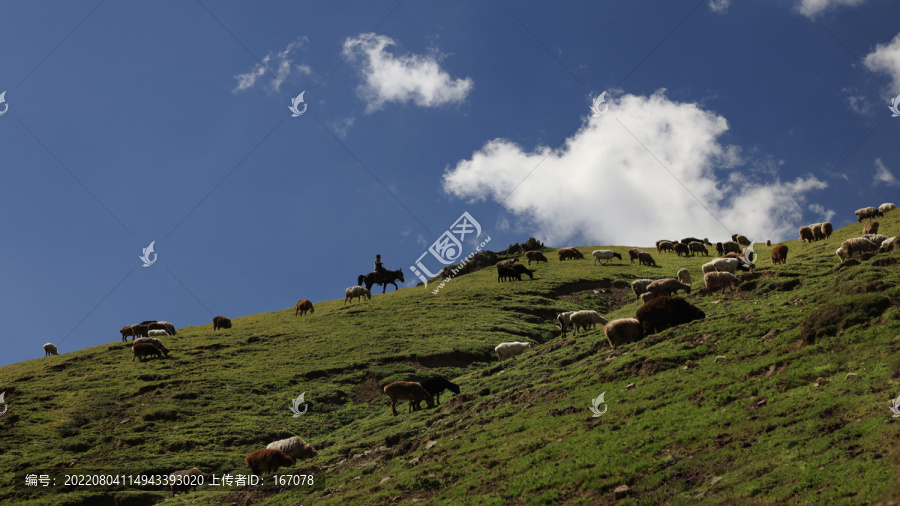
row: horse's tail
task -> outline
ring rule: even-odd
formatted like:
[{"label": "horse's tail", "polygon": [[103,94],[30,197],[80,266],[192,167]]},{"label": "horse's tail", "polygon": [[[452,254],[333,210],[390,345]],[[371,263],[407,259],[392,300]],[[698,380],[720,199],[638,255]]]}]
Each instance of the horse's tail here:
[{"label": "horse's tail", "polygon": [[365,275],[359,275],[358,280],[358,286],[362,286],[365,280]]}]

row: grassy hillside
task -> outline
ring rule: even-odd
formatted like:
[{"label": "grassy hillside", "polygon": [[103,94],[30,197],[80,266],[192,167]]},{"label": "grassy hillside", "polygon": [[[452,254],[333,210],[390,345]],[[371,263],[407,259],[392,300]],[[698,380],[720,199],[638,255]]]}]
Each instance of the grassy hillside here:
[{"label": "grassy hillside", "polygon": [[[834,272],[841,240],[861,234],[862,224],[837,230],[830,239],[810,244],[789,241],[788,264],[772,267],[766,246],[758,245],[759,267],[735,293],[701,294],[703,259],[654,254],[658,268],[629,264],[626,246],[611,247],[626,258],[608,266],[593,265],[589,247],[580,247],[586,260],[559,262],[551,250],[531,281],[498,283],[493,267],[451,280],[437,295],[422,287],[375,295],[372,300],[345,306],[342,300],[318,302],[315,314],[295,318],[293,308],[233,319],[233,329],[214,332],[211,326],[185,328],[165,340],[171,357],[132,363],[130,350],[115,333],[123,322],[110,322],[110,344],[0,368],[0,391],[5,391],[9,412],[0,421],[0,504],[180,504],[189,502],[286,505],[394,503],[416,500],[472,504],[613,502],[616,488],[623,503],[695,502],[800,502],[856,504],[891,499],[897,487],[898,435],[888,406],[900,392],[899,251]],[[596,309],[610,319],[633,316],[638,305],[628,286],[633,279],[671,277],[682,266],[691,270],[694,291],[686,298],[706,312],[707,318],[611,351],[601,329],[562,339],[551,320],[562,309]],[[64,486],[65,474],[155,475],[195,466],[217,475],[248,474],[242,457],[271,441],[298,434],[319,450],[319,456],[278,473],[314,474],[314,485],[238,487],[206,486],[171,500],[156,486]],[[405,402],[394,418],[380,387],[390,381],[419,379],[443,373],[463,388],[460,395],[444,393],[441,406],[408,414]],[[539,343],[520,356],[499,365],[492,348],[501,342],[525,340]],[[884,235],[900,234],[900,210],[879,219]],[[600,417],[591,417],[590,400],[604,392],[608,410]],[[25,486],[27,474],[49,475],[56,486]],[[293,418],[288,407],[304,391],[308,413]]]}]

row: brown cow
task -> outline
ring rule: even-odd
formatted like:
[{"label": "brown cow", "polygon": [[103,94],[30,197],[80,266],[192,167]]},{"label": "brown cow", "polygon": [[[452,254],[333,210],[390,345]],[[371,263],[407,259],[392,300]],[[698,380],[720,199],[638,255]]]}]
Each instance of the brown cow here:
[{"label": "brown cow", "polygon": [[213,322],[214,330],[220,329],[230,329],[232,324],[230,319],[226,317],[222,316],[215,316]]},{"label": "brown cow", "polygon": [[295,316],[299,313],[304,316],[308,311],[310,314],[314,313],[314,309],[313,305],[310,300],[301,300],[296,303],[296,307]]}]

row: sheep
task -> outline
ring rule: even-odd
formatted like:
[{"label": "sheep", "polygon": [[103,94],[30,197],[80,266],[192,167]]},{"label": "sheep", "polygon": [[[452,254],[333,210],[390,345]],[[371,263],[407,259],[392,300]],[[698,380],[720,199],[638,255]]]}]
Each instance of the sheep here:
[{"label": "sheep", "polygon": [[512,267],[515,272],[520,276],[523,274],[527,274],[530,279],[534,280],[534,271],[529,269],[524,265],[520,264],[516,264],[512,266]]},{"label": "sheep", "polygon": [[655,297],[655,295],[651,292],[644,292],[639,297],[643,304]]},{"label": "sheep", "polygon": [[519,281],[521,281],[521,274],[527,274],[532,279],[534,279],[533,275],[534,271],[529,270],[523,265],[519,264],[502,266],[498,264],[497,268],[498,272],[498,283],[505,278],[510,281],[514,278]]},{"label": "sheep", "polygon": [[591,253],[595,258],[595,266],[599,260],[606,260],[607,266],[613,258],[617,258],[622,261],[622,254],[618,253],[611,250],[595,250]]},{"label": "sheep", "polygon": [[873,242],[879,247],[882,243],[888,239],[886,236],[879,234],[866,234],[861,237]]},{"label": "sheep", "polygon": [[631,287],[637,299],[639,299],[641,295],[647,291],[647,286],[654,280],[644,278],[635,280],[631,283]]},{"label": "sheep", "polygon": [[170,334],[165,330],[157,329],[153,329],[155,330],[150,330],[148,333],[148,337],[154,337],[169,336]]},{"label": "sheep", "polygon": [[865,207],[854,212],[860,224],[864,219],[873,218],[877,216],[882,217],[884,216],[883,212],[879,211],[879,209],[872,207]]},{"label": "sheep", "polygon": [[674,243],[670,241],[662,241],[657,244],[657,249],[658,253],[669,252],[674,252]]},{"label": "sheep", "polygon": [[655,242],[656,246],[659,252],[660,247],[661,243],[665,242],[669,242],[673,244],[674,246],[674,243],[679,242],[675,240],[662,239]]},{"label": "sheep", "polygon": [[566,311],[568,312],[559,313],[556,318],[557,322],[557,326],[561,331],[561,336],[565,338],[566,334],[567,328],[572,325],[570,317],[576,311]]},{"label": "sheep", "polygon": [[280,450],[295,460],[305,459],[309,459],[317,456],[317,452],[314,448],[299,437],[295,436],[277,441],[275,441],[267,445],[266,449]]},{"label": "sheep", "polygon": [[801,243],[805,241],[810,243],[814,241],[814,234],[810,226],[804,226],[799,229],[799,234],[801,241]]},{"label": "sheep", "polygon": [[856,238],[851,238],[844,241],[841,246],[845,255],[849,258],[853,258],[854,254],[858,254],[864,252],[873,252],[877,250],[880,244],[877,244],[863,237],[858,237]]},{"label": "sheep", "polygon": [[605,325],[607,323],[607,319],[599,315],[596,311],[588,310],[584,310],[582,311],[577,311],[569,316],[571,322],[574,328],[573,334],[577,335],[580,327],[584,332],[588,327],[592,327],[596,324],[601,324]]},{"label": "sheep", "polygon": [[132,346],[135,344],[145,343],[149,343],[158,348],[162,352],[164,356],[168,355],[169,351],[162,343],[158,338],[154,337],[142,337],[134,339]]},{"label": "sheep", "polygon": [[530,342],[504,342],[495,347],[495,351],[498,356],[498,361],[502,361],[507,358],[511,358],[520,354],[527,348],[531,348],[534,344]]},{"label": "sheep", "polygon": [[267,448],[254,451],[245,457],[245,465],[250,468],[253,474],[259,476],[266,472],[276,472],[281,467],[291,467],[294,463],[294,459],[290,456],[280,450]]},{"label": "sheep", "polygon": [[778,264],[785,264],[788,252],[788,246],[781,244],[783,245],[778,245],[772,249],[771,258],[773,265]]},{"label": "sheep", "polygon": [[633,265],[634,259],[638,259],[639,255],[644,251],[637,248],[633,248],[628,250],[628,252],[630,259],[630,261]]},{"label": "sheep", "polygon": [[640,340],[643,336],[643,329],[640,321],[635,318],[625,318],[613,320],[605,325],[604,332],[612,349],[617,345],[622,345]]},{"label": "sheep", "polygon": [[133,326],[126,326],[119,330],[122,337],[123,342],[127,341],[127,337],[130,336],[134,337],[134,331]]},{"label": "sheep", "polygon": [[849,256],[844,253],[843,247],[838,247],[836,253],[836,254],[842,262],[850,258]]},{"label": "sheep", "polygon": [[45,350],[45,357],[48,356],[55,355],[59,355],[58,351],[56,346],[51,343],[47,343],[43,345],[43,349]]},{"label": "sheep", "polygon": [[689,271],[685,268],[681,268],[676,272],[676,277],[680,282],[685,284],[690,285],[691,281],[691,276]]},{"label": "sheep", "polygon": [[[214,330],[223,329],[230,329],[232,325],[231,321],[229,318],[222,316],[215,316],[213,322]],[[148,335],[144,337],[149,337]]]},{"label": "sheep", "polygon": [[650,254],[645,252],[641,252],[638,257],[640,265],[657,266],[654,260]]},{"label": "sheep", "polygon": [[314,307],[310,300],[301,300],[296,303],[295,308],[295,317],[299,313],[301,316],[306,314],[308,312],[313,315],[314,311]]},{"label": "sheep", "polygon": [[863,234],[865,235],[874,234],[878,234],[879,222],[875,221],[869,221],[864,225]]},{"label": "sheep", "polygon": [[709,242],[707,238],[701,239],[693,237],[688,237],[683,239],[679,242],[685,243],[683,244],[688,244],[692,242],[699,242],[702,244],[709,244]]},{"label": "sheep", "polygon": [[681,243],[679,242],[673,246],[674,251],[677,256],[691,256],[690,249],[687,244]]},{"label": "sheep", "polygon": [[514,257],[514,258],[502,260],[497,262],[496,264],[497,266],[501,266],[510,267],[518,261],[518,257]]},{"label": "sheep", "polygon": [[688,246],[692,254],[701,253],[705,256],[709,255],[707,248],[701,243],[694,241],[696,242],[689,243]]},{"label": "sheep", "polygon": [[819,240],[824,240],[826,237],[824,232],[822,223],[819,223],[810,225],[809,226],[812,231],[814,240],[818,241]]},{"label": "sheep", "polygon": [[704,283],[707,289],[708,295],[711,295],[712,290],[715,289],[722,288],[722,293],[724,293],[726,287],[731,287],[733,292],[738,287],[741,282],[735,275],[729,272],[711,272],[704,275]]},{"label": "sheep", "polygon": [[896,206],[892,203],[883,203],[878,208],[880,212],[885,213],[896,208]]},{"label": "sheep", "polygon": [[879,247],[879,251],[883,252],[888,251],[893,251],[892,246],[894,242],[895,242],[897,238],[895,237],[891,237],[883,241]]},{"label": "sheep", "polygon": [[833,232],[833,227],[832,223],[828,222],[824,222],[822,225],[822,229],[827,239]]},{"label": "sheep", "polygon": [[572,247],[565,248],[561,248],[557,251],[560,262],[568,259],[583,259],[584,257],[582,253],[578,250]]},{"label": "sheep", "polygon": [[213,480],[213,474],[201,472],[198,468],[194,468],[172,472],[169,476],[169,493],[170,497],[174,497],[175,493],[180,492],[187,492],[192,489],[196,490],[196,486],[205,484],[206,480]]},{"label": "sheep", "polygon": [[737,258],[719,258],[702,265],[701,269],[705,274],[710,272],[721,271],[734,273],[736,270],[749,271],[749,268],[744,265],[744,262]]},{"label": "sheep", "polygon": [[742,246],[746,247],[751,245],[751,242],[746,236],[738,234],[734,234],[733,237],[733,241],[737,243],[741,246]]},{"label": "sheep", "polygon": [[132,363],[136,357],[142,362],[144,357],[151,355],[161,358],[162,356],[161,351],[157,347],[150,343],[143,343],[132,344],[132,350],[133,354]]},{"label": "sheep", "polygon": [[548,259],[544,256],[542,252],[538,251],[528,251],[524,253],[529,266],[533,260],[537,263],[542,261],[544,262],[548,262]]},{"label": "sheep", "polygon": [[440,404],[440,394],[445,390],[449,390],[456,394],[460,394],[460,389],[458,385],[451,382],[447,379],[441,376],[430,378],[420,382],[423,388],[430,394],[436,397],[437,404]]},{"label": "sheep", "polygon": [[133,337],[148,337],[148,324],[138,324],[132,326]]},{"label": "sheep", "polygon": [[361,303],[361,301],[364,296],[367,300],[371,300],[371,294],[366,287],[357,285],[349,286],[345,291],[345,306],[348,302],[352,303],[354,298],[358,298]]},{"label": "sheep", "polygon": [[165,321],[159,321],[155,323],[157,323],[165,326],[164,330],[165,329],[171,336],[177,335],[177,333],[173,324],[169,322]]},{"label": "sheep", "polygon": [[771,240],[767,239],[765,244],[766,244],[767,247],[771,247],[772,243],[771,244]]},{"label": "sheep", "polygon": [[409,413],[418,408],[419,403],[424,399],[427,403],[429,408],[434,408],[434,403],[433,396],[424,389],[421,384],[416,382],[396,381],[385,386],[383,390],[390,398],[393,416],[397,416],[396,405],[397,402],[403,400],[409,401]]},{"label": "sheep", "polygon": [[648,335],[654,333],[659,332],[674,326],[705,318],[704,312],[681,297],[660,296],[652,299],[637,310],[636,317],[641,323],[644,334]]},{"label": "sheep", "polygon": [[730,252],[738,253],[738,255],[742,251],[740,246],[737,242],[733,241],[728,241],[723,243],[723,254],[726,254]]},{"label": "sheep", "polygon": [[725,254],[724,249],[723,243],[721,242],[717,242],[715,246],[717,253],[721,256]]},{"label": "sheep", "polygon": [[666,278],[654,281],[647,287],[647,291],[651,293],[656,297],[662,295],[670,296],[679,290],[683,290],[690,295],[691,290],[691,286],[683,283],[674,278]]}]

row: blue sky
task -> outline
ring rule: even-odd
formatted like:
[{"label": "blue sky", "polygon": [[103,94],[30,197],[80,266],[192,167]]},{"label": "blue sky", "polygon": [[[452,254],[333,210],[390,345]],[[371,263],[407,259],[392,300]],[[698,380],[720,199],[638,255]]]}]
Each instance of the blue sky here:
[{"label": "blue sky", "polygon": [[[118,328],[147,319],[171,320],[177,327],[209,323],[214,315],[238,316],[285,309],[304,297],[316,301],[340,298],[380,253],[388,266],[405,270],[408,287],[419,281],[409,268],[465,210],[477,220],[494,251],[534,236],[550,245],[650,245],[657,239],[695,235],[715,241],[739,232],[761,241],[795,239],[798,226],[830,219],[837,228],[855,220],[854,209],[894,201],[900,183],[899,122],[887,109],[900,91],[900,5],[888,0],[792,0],[749,2],[693,0],[657,2],[266,2],[23,2],[3,4],[4,29],[0,35],[0,89],[8,109],[0,118],[2,241],[0,249],[4,329],[0,365],[41,357],[43,342],[55,342],[62,352],[120,340]],[[144,269],[138,257],[153,240],[158,261]],[[307,111],[292,118],[288,106],[303,91]],[[592,100],[605,91],[606,113],[592,117]]]}]

